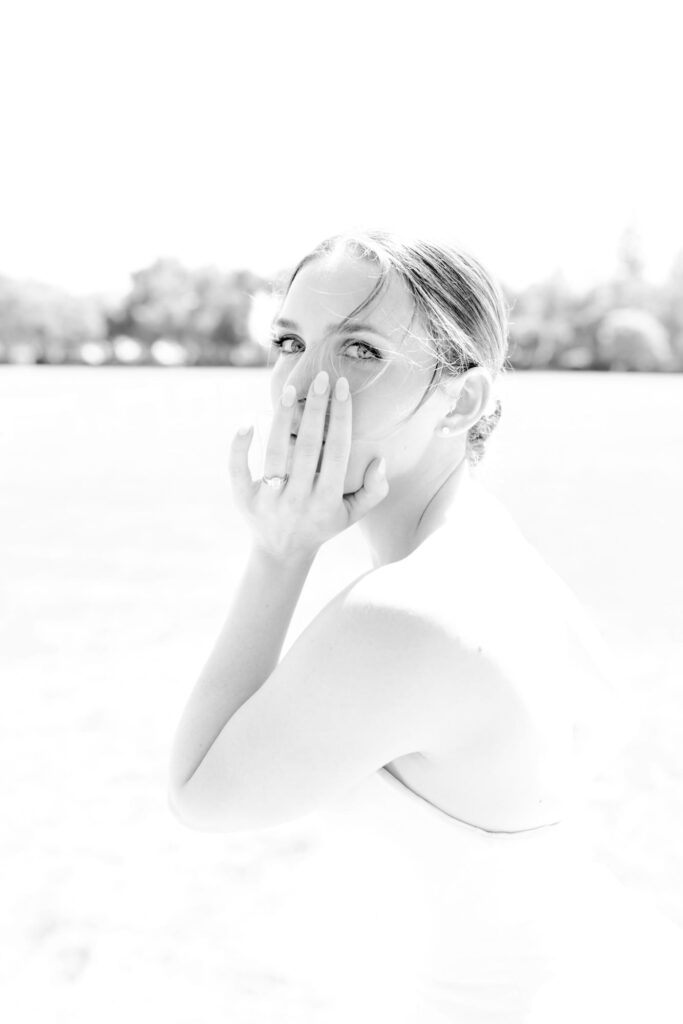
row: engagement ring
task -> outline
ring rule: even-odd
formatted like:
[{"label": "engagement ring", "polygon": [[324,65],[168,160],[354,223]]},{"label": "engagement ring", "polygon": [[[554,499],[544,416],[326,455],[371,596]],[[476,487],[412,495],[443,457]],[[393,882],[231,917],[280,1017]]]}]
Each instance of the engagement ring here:
[{"label": "engagement ring", "polygon": [[270,487],[276,490],[281,490],[289,478],[289,474],[286,474],[282,476],[273,475],[275,476],[264,476],[261,481]]}]

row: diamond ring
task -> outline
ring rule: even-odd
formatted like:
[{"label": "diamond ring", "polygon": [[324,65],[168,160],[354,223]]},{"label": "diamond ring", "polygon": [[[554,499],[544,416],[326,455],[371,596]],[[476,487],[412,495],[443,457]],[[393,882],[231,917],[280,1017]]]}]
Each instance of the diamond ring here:
[{"label": "diamond ring", "polygon": [[289,478],[289,474],[285,474],[282,476],[263,476],[261,481],[275,490],[281,490],[284,486]]}]

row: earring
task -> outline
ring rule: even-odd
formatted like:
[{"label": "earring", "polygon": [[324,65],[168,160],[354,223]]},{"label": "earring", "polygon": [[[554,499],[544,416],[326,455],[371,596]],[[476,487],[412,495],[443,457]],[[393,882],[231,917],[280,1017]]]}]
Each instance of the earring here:
[{"label": "earring", "polygon": [[444,426],[440,428],[440,434],[443,436],[448,436],[451,434],[451,430],[448,426]]}]

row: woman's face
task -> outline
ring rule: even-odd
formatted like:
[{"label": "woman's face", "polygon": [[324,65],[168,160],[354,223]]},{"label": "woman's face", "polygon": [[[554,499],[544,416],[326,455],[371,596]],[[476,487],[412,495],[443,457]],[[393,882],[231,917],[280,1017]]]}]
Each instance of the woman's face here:
[{"label": "woman's face", "polygon": [[434,375],[435,354],[426,340],[418,317],[414,315],[414,303],[404,283],[392,273],[384,291],[348,325],[342,322],[370,294],[379,273],[373,264],[346,253],[317,259],[305,266],[296,277],[273,324],[273,335],[280,346],[271,379],[271,399],[275,407],[286,384],[294,385],[298,398],[293,429],[297,432],[309,386],[320,369],[329,371],[331,388],[340,375],[348,378],[352,399],[352,442],[343,493],[351,493],[362,486],[364,474],[373,457],[385,456],[388,480],[410,475],[413,469],[428,470],[430,446],[434,440],[437,423],[449,405],[444,394],[437,391],[410,417]]}]

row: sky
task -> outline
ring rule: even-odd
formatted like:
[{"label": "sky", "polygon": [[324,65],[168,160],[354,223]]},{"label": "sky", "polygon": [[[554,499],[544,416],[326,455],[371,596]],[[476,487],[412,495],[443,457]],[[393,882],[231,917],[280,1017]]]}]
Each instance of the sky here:
[{"label": "sky", "polygon": [[79,293],[125,291],[131,272],[162,256],[176,256],[190,267],[250,268],[267,276],[291,265],[323,237],[353,227],[393,228],[445,238],[464,246],[512,288],[559,272],[580,288],[613,271],[620,235],[628,226],[640,233],[648,277],[661,280],[683,242],[682,49],[671,2],[487,2],[371,0],[265,2],[120,0],[116,3],[23,0],[5,8],[0,18],[0,94],[3,98],[0,161],[0,274],[45,281]]}]

